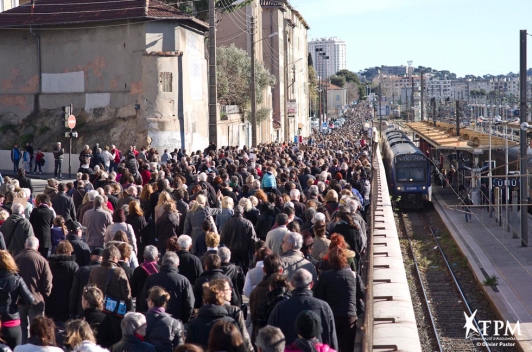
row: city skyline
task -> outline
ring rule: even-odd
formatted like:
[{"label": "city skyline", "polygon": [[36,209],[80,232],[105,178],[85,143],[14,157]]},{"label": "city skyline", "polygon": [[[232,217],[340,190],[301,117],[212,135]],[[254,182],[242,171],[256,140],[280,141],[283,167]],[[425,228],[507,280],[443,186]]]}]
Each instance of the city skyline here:
[{"label": "city skyline", "polygon": [[[519,73],[519,30],[526,29],[532,34],[532,23],[528,15],[532,10],[532,1],[508,0],[501,7],[501,2],[493,0],[394,0],[382,0],[378,2],[360,2],[353,6],[353,2],[348,0],[329,0],[325,8],[322,0],[291,0],[290,2],[304,17],[310,25],[309,39],[335,36],[344,39],[347,45],[347,69],[357,72],[366,68],[384,65],[390,66],[407,65],[407,61],[412,60],[414,67],[423,66],[455,73],[460,77],[470,74],[477,76],[506,74],[510,72]],[[528,67],[532,67],[532,40],[529,36],[527,52]]]}]

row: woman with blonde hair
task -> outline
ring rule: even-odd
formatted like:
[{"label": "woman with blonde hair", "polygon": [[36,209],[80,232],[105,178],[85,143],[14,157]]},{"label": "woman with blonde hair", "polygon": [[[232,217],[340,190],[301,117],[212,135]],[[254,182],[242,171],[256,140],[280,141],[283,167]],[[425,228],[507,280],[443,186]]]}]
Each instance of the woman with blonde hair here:
[{"label": "woman with blonde hair", "polygon": [[164,204],[165,204],[169,202],[173,202],[173,201],[169,193],[165,191],[164,191],[160,193],[158,200],[158,202],[155,208],[154,214],[154,221],[157,222],[158,217],[164,212],[164,208],[163,210]]},{"label": "woman with blonde hair", "polygon": [[218,229],[218,232],[221,233],[223,226],[227,220],[228,220],[233,217],[234,213],[233,209],[234,207],[234,199],[228,196],[226,196],[222,198],[222,212],[216,216],[216,225]]},{"label": "woman with blonde hair", "polygon": [[[221,213],[222,209],[220,208],[209,208],[207,201],[207,197],[200,193],[196,198],[196,200],[192,207],[187,213],[185,220],[184,229],[183,233],[188,235],[192,238],[193,242],[193,247],[190,252],[195,253],[196,250],[195,245],[196,239],[203,233],[202,226],[203,221],[206,220],[210,221],[212,223],[213,231],[217,232],[213,217],[213,216]],[[221,199],[221,193],[218,198]]]},{"label": "woman with blonde hair", "polygon": [[171,352],[175,347],[184,343],[184,328],[183,323],[179,320],[174,318],[165,311],[166,306],[170,298],[170,294],[163,288],[159,286],[153,286],[148,292],[148,296],[147,301],[149,310],[145,313],[147,324],[147,333],[144,339],[150,343],[160,352]]},{"label": "woman with blonde hair", "polygon": [[199,310],[197,317],[190,321],[187,333],[186,343],[196,344],[202,346],[204,349],[207,348],[209,338],[212,327],[218,321],[222,320],[236,325],[235,320],[229,316],[227,310],[224,306],[225,302],[225,296],[223,288],[219,285],[212,281],[203,284],[203,294],[202,296],[204,304]]},{"label": "woman with blonde hair", "polygon": [[103,348],[96,344],[96,340],[92,330],[89,324],[84,320],[78,319],[69,321],[66,325],[66,336],[64,341],[64,345],[70,349],[67,350],[74,352],[104,352],[109,350]]},{"label": "woman with blonde hair", "polygon": [[22,278],[17,275],[18,271],[18,267],[10,253],[4,250],[0,250],[0,286],[3,292],[8,293],[8,295],[2,295],[0,299],[0,307],[2,307],[0,315],[1,325],[1,335],[6,344],[12,349],[21,344],[22,340],[22,332],[20,322],[20,314],[19,316],[17,301],[21,298],[26,304],[31,305],[35,304],[35,299]]}]

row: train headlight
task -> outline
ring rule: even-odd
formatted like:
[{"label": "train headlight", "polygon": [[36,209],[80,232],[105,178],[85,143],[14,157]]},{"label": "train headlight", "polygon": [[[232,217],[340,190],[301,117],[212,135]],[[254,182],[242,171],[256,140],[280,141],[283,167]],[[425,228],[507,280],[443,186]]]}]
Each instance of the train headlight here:
[{"label": "train headlight", "polygon": [[410,179],[411,183],[413,180],[414,179]]},{"label": "train headlight", "polygon": [[397,187],[397,190],[401,190],[401,187]]},{"label": "train headlight", "polygon": [[424,185],[422,189],[425,190],[426,188]]}]

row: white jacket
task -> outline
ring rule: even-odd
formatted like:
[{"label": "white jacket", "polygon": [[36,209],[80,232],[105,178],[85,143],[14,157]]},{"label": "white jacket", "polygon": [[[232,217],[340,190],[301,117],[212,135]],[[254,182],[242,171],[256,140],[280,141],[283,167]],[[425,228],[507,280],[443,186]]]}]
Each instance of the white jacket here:
[{"label": "white jacket", "polygon": [[81,345],[71,351],[75,352],[109,352],[109,350],[89,341],[83,341]]}]

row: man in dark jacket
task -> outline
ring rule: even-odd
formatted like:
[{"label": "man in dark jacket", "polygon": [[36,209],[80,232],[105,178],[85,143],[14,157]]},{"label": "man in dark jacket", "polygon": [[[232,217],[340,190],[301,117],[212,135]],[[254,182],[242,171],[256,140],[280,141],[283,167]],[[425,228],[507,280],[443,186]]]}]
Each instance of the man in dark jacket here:
[{"label": "man in dark jacket", "polygon": [[157,263],[159,254],[157,248],[152,245],[147,245],[144,249],[143,257],[145,261],[142,263],[135,269],[131,278],[131,287],[132,297],[136,298],[139,297],[149,276],[157,273],[160,271],[160,267]]},{"label": "man in dark jacket", "polygon": [[74,207],[77,213],[83,201],[83,199],[86,193],[85,187],[86,183],[82,180],[78,180],[76,186],[76,188],[72,190],[72,200],[74,204]]},{"label": "man in dark jacket", "polygon": [[[220,257],[216,254],[209,254],[205,259],[204,263],[204,267],[205,271],[195,280],[194,287],[194,294],[196,301],[195,308],[200,308],[203,304],[203,284],[210,281],[214,279],[222,278],[227,280],[232,284],[231,280],[228,276],[224,275],[221,266],[221,261]],[[238,305],[237,295],[233,294],[231,301],[231,305]],[[232,286],[233,291],[234,293],[234,289]]]},{"label": "man in dark jacket", "polygon": [[65,192],[66,188],[64,184],[60,183],[58,186],[58,193],[52,200],[52,205],[57,215],[62,215],[66,222],[71,219],[76,222],[76,212],[72,198],[68,196]]},{"label": "man in dark jacket", "polygon": [[[103,252],[103,258],[102,265],[91,270],[89,277],[89,284],[95,284],[103,293],[117,300],[122,300],[126,302],[127,311],[131,311],[132,306],[130,284],[125,272],[117,263],[121,259],[120,252],[114,245],[109,245]],[[111,276],[110,280],[107,279],[110,274]],[[112,274],[108,273],[112,270]]]},{"label": "man in dark jacket", "polygon": [[33,209],[30,215],[30,222],[34,230],[35,236],[39,239],[41,246],[41,252],[46,259],[48,252],[47,254],[49,248],[51,248],[51,228],[53,225],[54,215],[53,211],[49,208],[48,204],[50,200],[49,196],[43,193],[40,198],[40,203],[37,207]]},{"label": "man in dark jacket", "polygon": [[178,273],[179,258],[175,252],[168,252],[163,256],[162,265],[159,272],[148,277],[143,290],[137,302],[139,302],[139,311],[147,311],[147,306],[146,299],[148,296],[148,290],[154,286],[159,286],[172,293],[171,298],[167,306],[166,312],[172,315],[174,318],[179,319],[185,324],[190,320],[194,307],[194,294],[192,287],[187,278]]},{"label": "man in dark jacket", "polygon": [[226,247],[218,248],[218,254],[221,260],[221,268],[224,274],[230,278],[232,283],[234,296],[236,295],[238,303],[237,307],[240,307],[242,303],[242,293],[244,285],[245,277],[242,268],[235,264],[230,262],[231,255],[231,251]]},{"label": "man in dark jacket", "polygon": [[313,297],[311,289],[313,285],[313,279],[312,274],[305,269],[299,269],[292,275],[292,284],[294,288],[291,299],[278,303],[272,311],[268,321],[268,325],[279,327],[283,332],[285,336],[287,345],[292,343],[296,340],[298,336],[295,328],[296,324],[296,319],[299,313],[304,310],[312,310],[320,316],[322,324],[322,332],[318,339],[323,343],[329,345],[333,350],[338,350],[338,344],[333,313],[329,305],[324,301]]},{"label": "man in dark jacket", "polygon": [[91,252],[89,247],[86,243],[82,241],[82,226],[79,222],[71,220],[67,222],[69,233],[66,238],[70,243],[73,247],[76,258],[76,262],[80,268],[84,266],[89,264]]},{"label": "man in dark jacket", "polygon": [[246,271],[249,266],[249,261],[250,255],[254,250],[255,243],[258,241],[253,224],[247,219],[243,218],[243,208],[237,205],[234,209],[234,216],[225,223],[220,238],[221,242],[230,249],[232,254],[231,261],[240,266]]},{"label": "man in dark jacket", "polygon": [[39,246],[39,241],[34,235],[25,240],[25,248],[15,257],[15,261],[19,269],[19,274],[24,280],[29,290],[35,299],[34,305],[30,305],[31,302],[25,302],[19,301],[18,308],[21,317],[22,339],[22,344],[26,343],[28,336],[28,329],[29,325],[34,318],[38,316],[44,316],[45,302],[51,293],[53,278],[48,261],[38,252]]},{"label": "man in dark jacket", "polygon": [[34,231],[32,225],[29,220],[23,217],[24,213],[24,207],[19,202],[12,205],[11,211],[12,213],[1,226],[0,228],[5,240],[7,250],[14,256],[24,249],[24,241],[29,237],[34,236]]},{"label": "man in dark jacket", "polygon": [[88,284],[89,280],[90,274],[93,269],[101,266],[102,260],[103,249],[97,248],[90,253],[90,261],[86,266],[81,266],[74,277],[73,285],[71,289],[69,305],[70,312],[76,317],[83,313],[83,308],[81,304],[81,300],[83,293],[84,287]]},{"label": "man in dark jacket", "polygon": [[177,254],[180,260],[180,267],[179,271],[181,275],[185,276],[191,284],[195,283],[196,279],[203,273],[203,270],[201,262],[199,258],[191,253],[190,254],[190,249],[192,246],[192,238],[187,235],[181,235],[178,239],[178,249]]},{"label": "man in dark jacket", "polygon": [[54,165],[54,177],[61,179],[62,177],[62,164],[64,157],[64,148],[62,148],[61,143],[62,142],[58,142],[57,141],[56,146],[53,150],[54,160],[55,164]]},{"label": "man in dark jacket", "polygon": [[18,176],[16,178],[19,182],[20,189],[21,188],[26,188],[30,189],[32,195],[32,197],[34,192],[31,180],[30,178],[26,177],[26,172],[23,168],[19,168],[18,172]]}]

